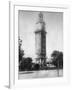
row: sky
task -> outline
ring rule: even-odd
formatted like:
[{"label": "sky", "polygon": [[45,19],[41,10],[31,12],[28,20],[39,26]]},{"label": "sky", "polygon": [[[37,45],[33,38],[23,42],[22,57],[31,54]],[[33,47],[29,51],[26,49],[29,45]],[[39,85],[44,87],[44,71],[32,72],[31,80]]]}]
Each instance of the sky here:
[{"label": "sky", "polygon": [[[41,12],[35,11],[29,11],[19,10],[18,15],[18,21],[19,35],[22,41],[22,49],[23,49],[25,53],[25,57],[30,57],[34,58],[36,57],[35,50],[35,37],[36,23],[38,20],[38,14]],[[46,36],[46,54],[48,58],[50,57],[51,53],[55,50],[63,51],[63,13],[61,12],[42,12],[43,14],[43,19],[44,19],[46,26],[45,24],[45,29],[47,33]]]}]

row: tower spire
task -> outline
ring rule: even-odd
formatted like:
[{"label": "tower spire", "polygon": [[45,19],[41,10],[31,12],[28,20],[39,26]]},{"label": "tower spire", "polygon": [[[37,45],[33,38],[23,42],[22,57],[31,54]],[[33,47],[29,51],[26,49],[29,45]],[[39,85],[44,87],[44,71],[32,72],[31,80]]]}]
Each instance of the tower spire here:
[{"label": "tower spire", "polygon": [[41,11],[39,14],[39,22],[43,22],[43,15]]},{"label": "tower spire", "polygon": [[45,30],[45,23],[43,19],[43,13],[41,12],[39,12],[38,17],[38,21],[36,23],[36,28],[37,26],[36,31],[41,30]]}]

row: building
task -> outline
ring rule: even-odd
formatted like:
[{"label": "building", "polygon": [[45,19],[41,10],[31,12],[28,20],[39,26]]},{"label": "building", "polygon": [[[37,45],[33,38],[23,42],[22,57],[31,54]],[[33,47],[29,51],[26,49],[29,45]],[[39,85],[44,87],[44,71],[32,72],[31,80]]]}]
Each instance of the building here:
[{"label": "building", "polygon": [[41,11],[38,16],[38,21],[36,23],[35,38],[35,43],[36,47],[35,45],[36,49],[36,62],[40,64],[42,66],[44,66],[46,63],[46,34],[45,27],[45,23],[43,19],[43,15]]}]

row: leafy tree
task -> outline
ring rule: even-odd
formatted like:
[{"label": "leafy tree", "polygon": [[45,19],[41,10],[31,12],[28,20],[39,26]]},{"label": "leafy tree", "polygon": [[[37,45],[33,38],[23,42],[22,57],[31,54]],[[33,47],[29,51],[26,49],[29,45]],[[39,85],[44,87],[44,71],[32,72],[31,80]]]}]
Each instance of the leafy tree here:
[{"label": "leafy tree", "polygon": [[23,58],[24,54],[24,49],[23,51],[21,47],[22,45],[22,41],[19,37],[19,64],[20,64]]},{"label": "leafy tree", "polygon": [[22,62],[21,63],[20,67],[22,71],[28,70],[32,70],[32,58],[28,57],[29,58],[23,58]]},{"label": "leafy tree", "polygon": [[52,59],[52,63],[58,68],[59,66],[59,68],[63,68],[63,53],[55,50],[55,52],[54,50],[52,54],[51,55]]},{"label": "leafy tree", "polygon": [[34,70],[39,70],[40,69],[40,65],[39,64],[35,64],[34,66]]},{"label": "leafy tree", "polygon": [[63,68],[63,53],[61,51],[58,58],[59,60],[59,67],[62,68]]}]

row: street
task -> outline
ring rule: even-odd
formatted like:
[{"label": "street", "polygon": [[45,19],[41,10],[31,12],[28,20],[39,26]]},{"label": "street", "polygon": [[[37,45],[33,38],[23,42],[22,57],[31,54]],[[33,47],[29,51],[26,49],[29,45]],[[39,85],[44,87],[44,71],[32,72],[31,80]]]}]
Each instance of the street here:
[{"label": "street", "polygon": [[46,70],[34,71],[25,71],[19,72],[18,78],[20,79],[24,79],[35,78],[42,78],[46,77],[44,78],[49,77],[62,77],[63,75],[63,70],[61,69],[62,70],[57,71],[59,70]]}]

